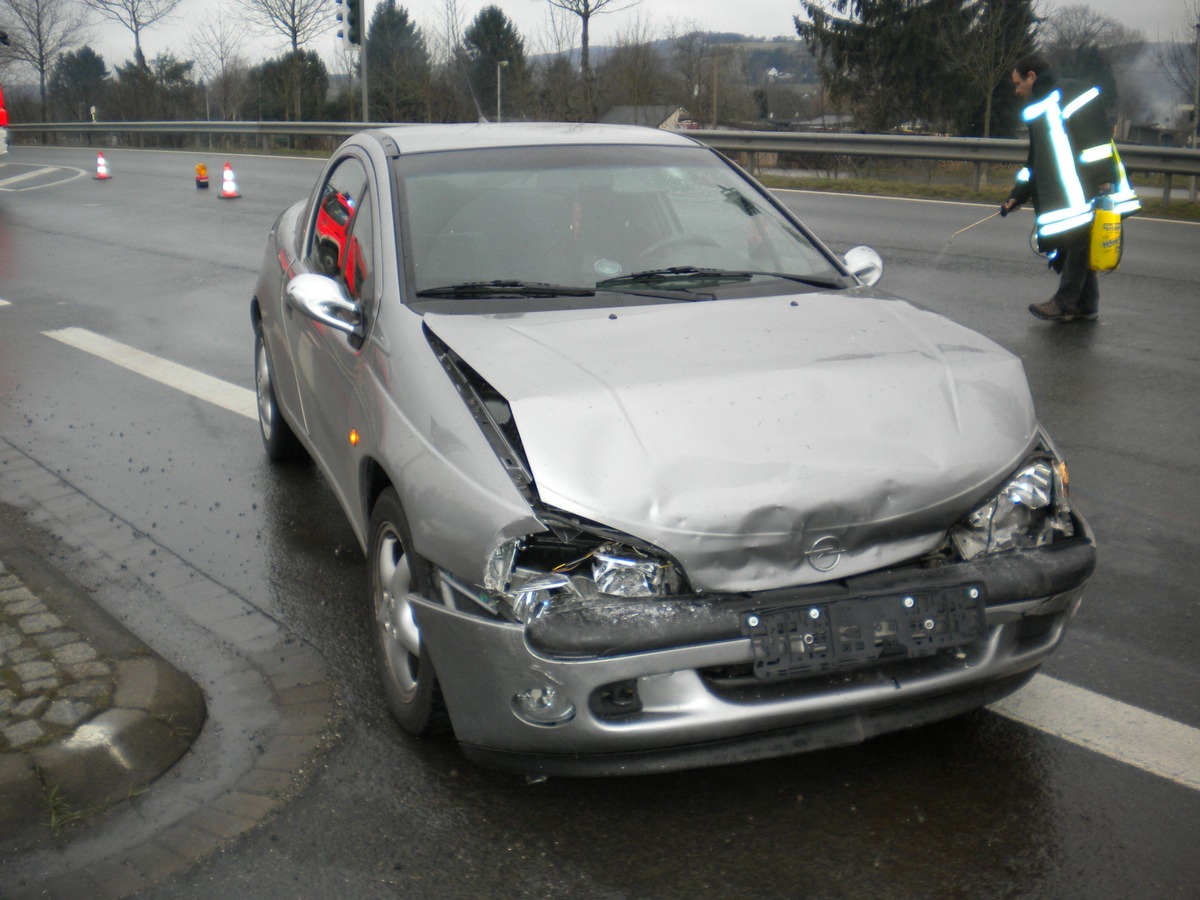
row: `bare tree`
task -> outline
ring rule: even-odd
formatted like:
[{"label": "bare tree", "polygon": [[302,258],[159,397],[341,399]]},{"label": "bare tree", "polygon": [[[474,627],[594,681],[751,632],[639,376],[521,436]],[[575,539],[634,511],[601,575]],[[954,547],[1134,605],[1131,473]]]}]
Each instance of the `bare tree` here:
[{"label": "bare tree", "polygon": [[215,100],[219,119],[239,118],[241,107],[249,93],[249,64],[241,52],[245,33],[227,24],[226,18],[219,18],[216,23],[206,22],[196,27],[189,35],[190,51],[195,60],[197,71],[206,86],[206,112],[211,117],[211,102]]},{"label": "bare tree", "polygon": [[301,82],[303,63],[300,49],[315,37],[325,31],[330,26],[328,0],[238,0],[238,4],[250,20],[258,25],[264,33],[275,33],[285,38],[290,49],[292,61],[291,70],[295,120],[299,121],[302,117],[302,101]]},{"label": "bare tree", "polygon": [[[598,95],[607,95],[608,106],[629,105],[639,109],[668,101],[663,90],[670,90],[666,83],[663,61],[653,46],[655,37],[648,23],[640,15],[619,35],[613,52],[598,69]],[[640,121],[636,124],[655,125],[659,122]]]},{"label": "bare tree", "polygon": [[542,31],[536,39],[540,54],[566,57],[569,62],[573,57],[575,44],[579,39],[579,22],[571,17],[563,14],[558,7],[552,5],[546,10],[547,14]]},{"label": "bare tree", "polygon": [[1143,37],[1139,31],[1126,28],[1113,18],[1097,13],[1088,5],[1077,4],[1058,8],[1046,18],[1039,33],[1039,38],[1045,50],[1050,53],[1071,54],[1079,48],[1088,47],[1105,50],[1124,45],[1142,43]]},{"label": "bare tree", "polygon": [[463,40],[469,21],[457,0],[444,0],[438,25],[429,31],[431,37],[429,49],[437,71],[429,86],[429,108],[427,118],[434,122],[434,106],[440,110],[440,118],[445,121],[460,121],[483,116],[482,108],[471,84],[468,72],[468,59]]},{"label": "bare tree", "polygon": [[56,58],[62,53],[88,40],[90,30],[89,11],[74,0],[3,0],[8,13],[9,40],[13,56],[27,63],[38,73],[41,121],[46,121],[47,91],[47,75]]},{"label": "bare tree", "polygon": [[[1198,71],[1196,42],[1200,40],[1200,33],[1195,29],[1200,20],[1200,0],[1191,0],[1183,3],[1182,28],[1172,33],[1170,42],[1159,45],[1157,65],[1169,81],[1190,104],[1197,97],[1197,80],[1200,75]],[[1193,136],[1197,134],[1200,110],[1192,110],[1189,131]]]},{"label": "bare tree", "polygon": [[314,38],[328,30],[332,25],[328,0],[238,0],[238,4],[250,20],[258,25],[264,33],[274,33],[284,37],[292,52],[296,52]]},{"label": "bare tree", "polygon": [[715,53],[710,34],[701,30],[698,23],[691,21],[681,22],[677,21],[671,23],[668,35],[671,46],[671,56],[676,76],[682,83],[684,96],[689,104],[689,111],[697,117],[706,104],[711,105],[712,91],[711,74],[711,61]]},{"label": "bare tree", "polygon": [[140,40],[142,31],[172,14],[182,0],[83,0],[85,5],[105,18],[116,22],[129,30],[133,35],[135,43],[135,62],[140,72],[146,70],[146,63]]},{"label": "bare tree", "polygon": [[438,26],[430,31],[431,36],[429,47],[433,60],[437,64],[443,65],[455,62],[462,52],[462,38],[467,26],[467,18],[460,6],[458,0],[443,0],[443,6]]},{"label": "bare tree", "polygon": [[951,43],[946,49],[949,70],[959,79],[963,89],[972,99],[982,99],[984,104],[981,133],[984,138],[991,137],[994,104],[997,86],[1007,86],[1010,74],[1015,64],[1032,49],[1034,26],[1038,19],[1036,4],[993,2],[978,2],[967,8],[968,21],[966,30],[960,33],[949,33],[948,39]]},{"label": "bare tree", "polygon": [[571,121],[579,118],[582,101],[579,77],[574,65],[574,51],[579,35],[579,21],[554,7],[548,7],[543,29],[537,37],[538,54],[544,59],[537,65],[538,101],[538,114],[550,120]]},{"label": "bare tree", "polygon": [[641,0],[545,0],[549,5],[579,17],[581,28],[581,67],[587,106],[593,113],[589,43],[589,33],[590,19],[596,15],[617,12],[627,10],[639,4]]}]

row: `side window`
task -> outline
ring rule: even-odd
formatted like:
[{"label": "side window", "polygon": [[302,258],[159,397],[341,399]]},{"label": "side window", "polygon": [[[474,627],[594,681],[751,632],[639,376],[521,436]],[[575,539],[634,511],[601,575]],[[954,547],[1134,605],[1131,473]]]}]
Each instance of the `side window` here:
[{"label": "side window", "polygon": [[312,243],[309,249],[309,261],[314,270],[342,280],[354,295],[353,284],[346,279],[349,235],[354,228],[355,212],[366,194],[367,178],[363,163],[352,157],[346,157],[330,174],[323,186],[318,206]]}]

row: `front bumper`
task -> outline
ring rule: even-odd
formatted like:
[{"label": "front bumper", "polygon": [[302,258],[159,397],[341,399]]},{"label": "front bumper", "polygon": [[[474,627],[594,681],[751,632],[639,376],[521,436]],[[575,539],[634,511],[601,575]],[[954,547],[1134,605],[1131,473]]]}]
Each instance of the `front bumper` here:
[{"label": "front bumper", "polygon": [[[986,704],[1019,688],[1060,642],[1095,563],[1095,546],[1083,525],[1080,538],[1064,544],[961,564],[874,573],[822,588],[673,602],[621,604],[622,615],[546,614],[528,628],[461,612],[414,596],[423,637],[428,646],[460,745],[467,757],[483,765],[530,774],[595,775],[661,771],[761,758],[856,743],[874,735],[943,719]],[[971,643],[922,658],[805,677],[762,682],[750,673],[754,657],[750,638],[741,632],[742,614],[786,602],[801,604],[841,600],[880,591],[911,591],[968,582],[986,587],[983,634]],[[532,724],[513,711],[516,694],[545,686],[571,701],[576,712],[569,721],[553,726]],[[614,695],[636,702],[612,704]]]}]

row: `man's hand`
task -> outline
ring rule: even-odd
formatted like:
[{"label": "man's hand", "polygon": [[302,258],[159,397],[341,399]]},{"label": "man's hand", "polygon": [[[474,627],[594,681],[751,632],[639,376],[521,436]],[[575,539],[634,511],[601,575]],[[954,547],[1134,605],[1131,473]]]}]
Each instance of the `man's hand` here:
[{"label": "man's hand", "polygon": [[1019,207],[1021,205],[1013,198],[1009,198],[1000,206],[1000,216],[1004,217],[1010,212]]}]

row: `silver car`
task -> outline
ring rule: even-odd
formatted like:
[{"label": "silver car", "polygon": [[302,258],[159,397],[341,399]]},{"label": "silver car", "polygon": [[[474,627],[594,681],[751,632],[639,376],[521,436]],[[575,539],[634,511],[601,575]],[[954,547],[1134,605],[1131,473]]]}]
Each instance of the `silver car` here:
[{"label": "silver car", "polygon": [[656,130],[588,125],[472,124],[372,129],[347,140],[329,161],[309,198],[288,208],[274,225],[251,306],[262,440],[272,461],[311,456],[335,491],[368,557],[378,668],[389,705],[403,728],[418,734],[449,724],[467,758],[530,775],[644,772],[716,764],[852,743],[976,708],[1019,688],[1060,642],[1096,559],[1091,531],[1068,503],[1066,466],[1037,421],[1020,361],[989,340],[938,315],[873,289],[883,264],[865,247],[838,258],[746,173],[688,137]]}]

